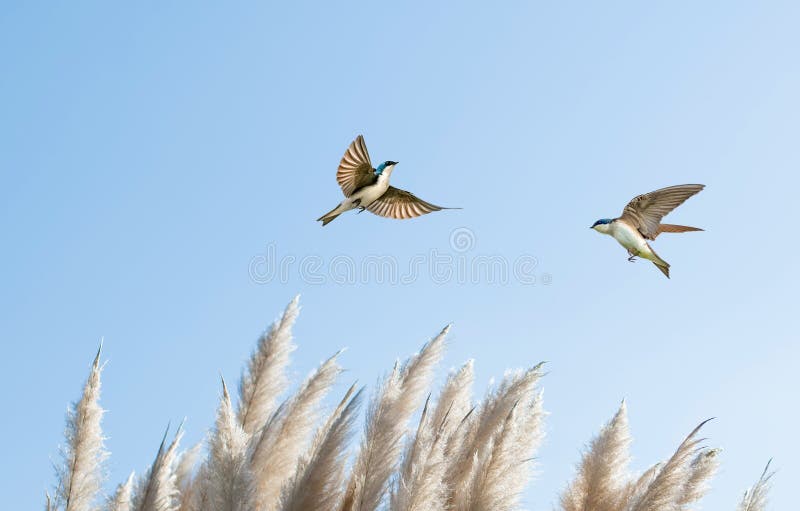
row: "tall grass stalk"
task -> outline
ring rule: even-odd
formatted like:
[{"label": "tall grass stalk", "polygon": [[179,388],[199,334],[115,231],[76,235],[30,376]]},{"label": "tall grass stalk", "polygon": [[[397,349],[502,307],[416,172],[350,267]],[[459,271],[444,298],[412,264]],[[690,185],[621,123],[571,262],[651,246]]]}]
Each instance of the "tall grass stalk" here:
[{"label": "tall grass stalk", "polygon": [[[49,511],[440,511],[509,511],[522,509],[522,493],[532,474],[536,452],[544,436],[544,407],[540,382],[543,375],[542,364],[506,373],[497,385],[491,386],[481,399],[473,399],[474,362],[470,361],[450,373],[438,395],[429,389],[437,366],[442,358],[449,326],[383,377],[368,403],[361,438],[354,440],[360,409],[368,391],[353,384],[333,409],[325,413],[322,403],[340,376],[339,353],[325,361],[291,394],[286,372],[293,349],[292,328],[299,311],[297,297],[259,340],[241,378],[236,404],[223,380],[215,424],[204,442],[180,453],[181,427],[169,443],[166,432],[152,464],[137,481],[132,474],[108,496],[101,495],[106,457],[101,426],[103,411],[99,404],[101,367],[99,350],[80,398],[67,413],[66,441],[54,491],[46,495],[45,509]],[[672,456],[637,475],[628,470],[630,435],[625,402],[586,447],[572,480],[561,494],[559,504],[562,511],[682,511],[690,509],[704,496],[719,465],[719,450],[706,447],[698,436],[702,422],[681,443]],[[764,511],[771,474],[768,465],[758,482],[745,493],[739,511]]]}]

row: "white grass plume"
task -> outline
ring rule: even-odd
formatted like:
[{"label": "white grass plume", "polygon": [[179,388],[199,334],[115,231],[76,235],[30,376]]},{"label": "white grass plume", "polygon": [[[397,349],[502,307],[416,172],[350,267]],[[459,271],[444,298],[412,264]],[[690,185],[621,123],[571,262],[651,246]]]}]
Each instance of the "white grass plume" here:
[{"label": "white grass plume", "polygon": [[[471,478],[463,493],[455,499],[456,509],[475,511],[509,511],[518,508],[521,494],[530,477],[533,464],[532,456],[543,438],[543,394],[535,391],[535,387],[529,387],[510,408],[502,423],[498,424],[494,432],[479,444],[474,445],[473,466],[471,470]],[[494,407],[487,405],[486,410]]]},{"label": "white grass plume", "polygon": [[707,420],[698,425],[684,440],[670,459],[665,463],[652,482],[637,501],[631,504],[631,511],[659,511],[674,508],[681,499],[681,492],[686,482],[690,476],[689,465],[692,459],[698,452],[697,448],[702,439],[695,438],[701,427],[709,421]]},{"label": "white grass plume", "polygon": [[446,488],[444,479],[446,464],[444,456],[445,442],[444,434],[447,430],[447,424],[450,420],[448,411],[440,418],[429,411],[430,398],[428,398],[422,412],[416,434],[408,443],[403,458],[402,466],[391,495],[390,507],[391,511],[436,511],[444,508],[446,500]]},{"label": "white grass plume", "polygon": [[291,482],[284,487],[280,507],[281,511],[328,511],[337,508],[340,503],[345,477],[345,462],[348,441],[351,435],[363,394],[363,388],[356,392],[353,384],[326,423],[319,430],[309,452],[300,461]]},{"label": "white grass plume", "polygon": [[622,493],[621,501],[623,505],[623,509],[628,509],[632,503],[638,502],[656,478],[664,465],[661,461],[653,465],[645,471],[636,479],[629,481]]},{"label": "white grass plume", "polygon": [[183,434],[182,427],[179,427],[172,442],[167,446],[166,442],[167,430],[164,434],[155,459],[150,468],[139,482],[132,499],[132,509],[136,511],[173,511],[177,509],[177,500],[179,495],[174,468],[178,446]]},{"label": "white grass plume", "polygon": [[518,432],[519,424],[516,405],[511,408],[501,428],[491,438],[488,445],[478,451],[476,457],[477,461],[471,482],[470,495],[466,509],[473,511],[508,511],[515,508],[519,497],[518,484],[513,484],[517,478],[510,475],[510,469],[517,465],[524,464],[515,441],[520,436]]},{"label": "white grass plume", "polygon": [[103,479],[103,464],[108,455],[104,448],[104,439],[102,434],[101,423],[104,411],[99,404],[101,382],[100,349],[98,349],[80,399],[68,410],[65,434],[66,438],[66,446],[62,451],[63,463],[57,469],[59,483],[53,499],[48,505],[52,510],[62,507],[66,511],[93,511]]},{"label": "white grass plume", "polygon": [[508,478],[506,485],[506,493],[514,497],[513,508],[517,508],[517,503],[525,487],[535,472],[536,462],[535,455],[543,442],[545,435],[544,421],[547,414],[544,410],[544,390],[539,390],[531,403],[520,403],[516,417],[518,426],[514,428],[515,435],[511,435],[510,441],[512,445],[516,446],[512,456],[496,457],[507,466],[505,472]]},{"label": "white grass plume", "polygon": [[502,431],[511,410],[519,403],[531,404],[536,396],[536,385],[542,375],[541,363],[525,371],[516,371],[507,373],[499,387],[489,392],[484,399],[482,404],[463,418],[456,432],[456,437],[452,443],[453,449],[445,453],[450,460],[447,477],[450,494],[448,498],[448,508],[458,511],[471,510],[476,494],[472,482],[477,477],[482,477],[478,473],[491,458],[491,451],[495,446],[495,435]]},{"label": "white grass plume", "polygon": [[299,296],[296,296],[287,306],[281,318],[275,321],[269,330],[260,337],[257,346],[248,363],[247,370],[243,372],[239,389],[240,397],[238,408],[238,417],[243,430],[249,435],[257,434],[274,411],[276,399],[285,389],[287,385],[285,370],[289,362],[289,356],[295,347],[292,342],[292,327],[299,313]]},{"label": "white grass plume", "polygon": [[[441,436],[445,449],[449,445],[456,430],[462,419],[468,414],[472,407],[472,387],[474,379],[474,362],[470,360],[449,375],[440,393],[431,417],[431,424],[436,427],[442,426]],[[448,420],[444,421],[446,416]]]},{"label": "white grass plume", "polygon": [[372,400],[367,417],[367,423],[360,450],[356,458],[341,507],[341,511],[375,511],[381,503],[388,489],[389,481],[396,468],[402,448],[402,439],[406,431],[408,421],[420,403],[430,382],[435,364],[441,359],[445,337],[449,330],[449,326],[441,331],[439,335],[426,344],[418,354],[410,358],[400,367],[396,366],[392,372],[384,381],[380,392]]},{"label": "white grass plume", "polygon": [[300,456],[305,449],[313,428],[317,420],[319,404],[335,382],[342,369],[337,362],[338,353],[323,363],[305,382],[293,397],[286,402],[255,438],[251,460],[251,468],[255,478],[255,504],[257,509],[272,509],[278,504],[281,488],[285,482],[293,476]]},{"label": "white grass plume", "polygon": [[253,509],[253,480],[249,465],[247,446],[247,435],[241,426],[233,410],[228,390],[223,379],[222,384],[222,396],[217,415],[216,425],[209,441],[209,455],[205,466],[200,469],[201,487],[198,491],[196,511],[249,511]]},{"label": "white grass plume", "polygon": [[[509,511],[519,509],[520,492],[531,475],[532,457],[543,436],[542,394],[536,388],[542,373],[540,364],[525,371],[510,372],[474,406],[472,400],[473,367],[471,361],[449,376],[437,400],[432,402],[428,388],[434,367],[441,357],[447,328],[403,364],[396,364],[371,400],[363,436],[352,464],[348,464],[349,439],[363,394],[352,386],[309,443],[319,403],[341,370],[334,357],[321,365],[293,396],[274,407],[286,384],[285,370],[292,350],[291,327],[298,313],[295,298],[269,332],[262,336],[242,378],[238,411],[233,408],[225,381],[215,426],[208,438],[204,457],[192,478],[199,446],[177,455],[182,428],[168,446],[166,432],[150,470],[135,485],[131,476],[101,507],[106,511],[252,511]],[[684,511],[703,496],[718,464],[717,450],[700,446],[696,427],[667,462],[656,464],[636,479],[626,473],[629,437],[625,404],[589,445],[574,480],[561,497],[563,511]],[[70,410],[67,423],[67,445],[55,495],[47,495],[47,511],[95,511],[105,453],[99,424],[103,412],[98,403],[101,371],[98,354],[80,400]],[[757,484],[744,495],[739,511],[764,511],[770,478],[769,463]],[[428,394],[415,435],[408,430],[408,421]],[[263,501],[255,502],[259,482]]]},{"label": "white grass plume", "polygon": [[105,508],[108,511],[131,511],[131,500],[134,477],[135,474],[132,472],[124,483],[119,484],[113,496],[108,501]]},{"label": "white grass plume", "polygon": [[498,388],[490,391],[484,399],[480,407],[466,419],[469,424],[468,441],[462,450],[462,457],[470,458],[480,445],[488,445],[488,441],[503,424],[512,408],[520,401],[531,402],[535,393],[536,385],[543,374],[541,370],[543,364],[541,363],[525,371],[512,371],[507,373]]},{"label": "white grass plume", "polygon": [[177,458],[175,472],[177,486],[182,493],[190,484],[192,479],[192,475],[201,453],[202,449],[202,442],[198,442],[197,444],[185,451],[179,454]]},{"label": "white grass plume", "polygon": [[177,459],[175,471],[176,483],[180,496],[179,511],[190,511],[192,503],[194,499],[194,493],[198,485],[198,478],[193,475],[196,466],[201,454],[203,443],[199,442],[193,446],[180,454]]},{"label": "white grass plume", "polygon": [[182,493],[179,511],[203,511],[213,509],[210,499],[210,493],[211,481],[209,469],[209,461],[207,458],[200,466],[197,471],[187,492]]},{"label": "white grass plume", "polygon": [[771,460],[767,464],[755,485],[750,488],[745,492],[741,502],[737,508],[737,511],[765,511],[768,498],[768,493],[771,479],[774,473],[769,471]]},{"label": "white grass plume", "polygon": [[620,506],[621,490],[625,483],[626,473],[629,460],[629,446],[631,441],[626,406],[623,402],[614,417],[603,427],[598,435],[591,442],[579,465],[576,478],[561,495],[561,506],[566,511],[614,511]]},{"label": "white grass plume", "polygon": [[718,454],[722,450],[718,449],[700,448],[689,466],[690,474],[681,492],[677,503],[680,509],[687,509],[689,506],[698,501],[706,494],[709,488],[709,483],[715,474],[719,466]]}]

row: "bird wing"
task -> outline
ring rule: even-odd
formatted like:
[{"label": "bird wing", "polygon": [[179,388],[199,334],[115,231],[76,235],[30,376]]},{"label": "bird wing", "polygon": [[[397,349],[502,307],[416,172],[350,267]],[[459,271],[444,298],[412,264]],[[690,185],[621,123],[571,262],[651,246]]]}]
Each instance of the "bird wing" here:
[{"label": "bird wing", "polygon": [[689,198],[702,190],[705,185],[695,184],[686,184],[664,188],[645,194],[640,195],[631,200],[624,209],[621,218],[637,228],[646,239],[654,239],[659,233],[659,225],[663,217]]},{"label": "bird wing", "polygon": [[659,225],[657,234],[654,238],[662,233],[679,233],[697,231],[703,231],[703,229],[695,227],[679,225],[667,224],[663,223]]},{"label": "bird wing", "polygon": [[432,212],[449,208],[443,208],[427,202],[417,197],[410,192],[390,186],[387,190],[381,197],[374,201],[366,207],[369,211],[377,215],[389,218],[400,219],[405,219],[417,217]]},{"label": "bird wing", "polygon": [[355,190],[373,183],[374,179],[374,172],[363,136],[359,135],[350,145],[344,154],[340,162],[337,173],[337,181],[346,197],[349,197]]}]

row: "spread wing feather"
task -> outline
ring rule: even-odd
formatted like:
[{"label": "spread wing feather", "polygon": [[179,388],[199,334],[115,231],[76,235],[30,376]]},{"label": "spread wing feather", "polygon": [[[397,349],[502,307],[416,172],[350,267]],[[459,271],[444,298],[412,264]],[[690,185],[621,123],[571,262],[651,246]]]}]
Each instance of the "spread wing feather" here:
[{"label": "spread wing feather", "polygon": [[389,186],[388,190],[379,198],[366,207],[371,212],[377,215],[389,218],[400,219],[405,219],[417,217],[432,212],[447,209],[427,202],[404,190]]},{"label": "spread wing feather", "polygon": [[355,190],[373,183],[375,179],[374,172],[363,136],[359,135],[350,145],[341,160],[337,172],[337,181],[346,197],[349,197]]},{"label": "spread wing feather", "polygon": [[703,231],[703,229],[695,227],[679,225],[669,224],[663,224],[663,223],[659,225],[658,230],[656,236],[666,232],[669,233],[679,233],[697,231]]},{"label": "spread wing feather", "polygon": [[637,228],[644,238],[652,240],[659,235],[659,225],[663,217],[669,213],[692,196],[700,192],[705,186],[698,184],[685,184],[660,189],[646,194],[640,195],[631,200],[624,209],[621,218]]}]

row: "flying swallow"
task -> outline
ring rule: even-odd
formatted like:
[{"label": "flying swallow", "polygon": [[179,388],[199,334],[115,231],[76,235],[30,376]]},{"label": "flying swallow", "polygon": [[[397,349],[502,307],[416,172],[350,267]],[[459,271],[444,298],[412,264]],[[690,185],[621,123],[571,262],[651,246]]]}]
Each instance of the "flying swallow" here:
[{"label": "flying swallow", "polygon": [[444,209],[459,209],[441,207],[427,202],[406,191],[389,185],[390,176],[398,162],[394,161],[386,161],[373,168],[363,136],[359,135],[350,145],[341,160],[336,176],[345,198],[337,207],[317,219],[324,227],[342,213],[357,208],[361,211],[367,210],[382,217],[398,219],[408,219]]},{"label": "flying swallow", "polygon": [[638,256],[652,261],[661,272],[668,278],[670,265],[656,254],[650,246],[647,240],[655,240],[658,235],[664,232],[676,233],[694,231],[703,231],[699,228],[679,225],[662,224],[660,220],[692,196],[700,192],[706,186],[699,184],[685,184],[660,189],[649,193],[637,196],[628,203],[620,217],[612,219],[607,218],[596,221],[590,228],[613,237],[627,250],[631,263]]}]

